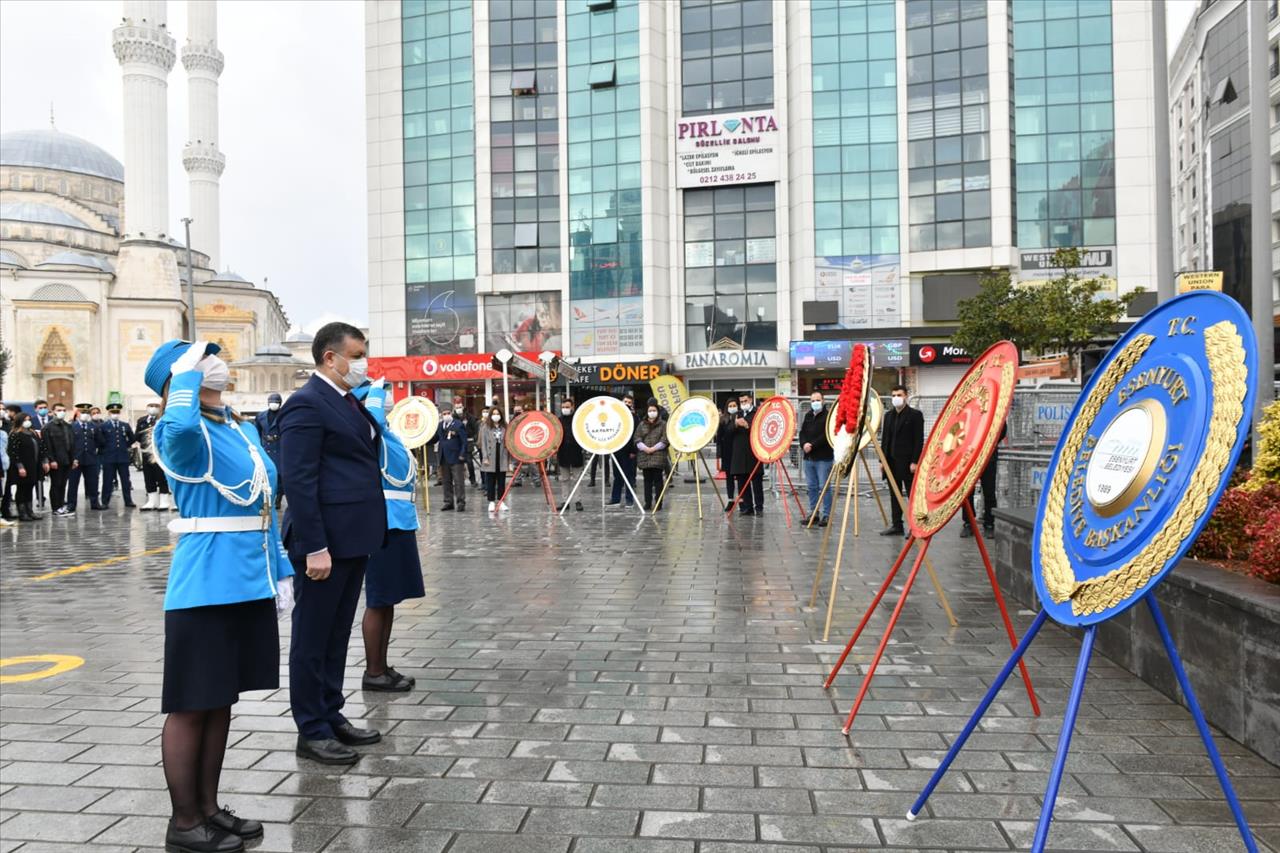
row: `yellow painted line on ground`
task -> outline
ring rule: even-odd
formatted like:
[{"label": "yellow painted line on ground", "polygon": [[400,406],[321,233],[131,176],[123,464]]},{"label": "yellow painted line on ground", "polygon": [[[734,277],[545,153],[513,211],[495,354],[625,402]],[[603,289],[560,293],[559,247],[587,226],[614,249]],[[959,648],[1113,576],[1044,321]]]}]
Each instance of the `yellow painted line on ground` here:
[{"label": "yellow painted line on ground", "polygon": [[53,571],[29,578],[33,581],[44,581],[84,572],[97,568],[131,560],[137,558],[151,556],[171,552],[175,546],[172,544],[131,554],[121,555],[98,561],[86,563]]},{"label": "yellow painted line on ground", "polygon": [[0,668],[18,665],[36,663],[52,664],[46,668],[16,675],[0,675],[0,683],[13,683],[33,681],[45,678],[75,669],[83,665],[85,661],[81,657],[70,655],[47,654],[6,658],[0,659]]}]

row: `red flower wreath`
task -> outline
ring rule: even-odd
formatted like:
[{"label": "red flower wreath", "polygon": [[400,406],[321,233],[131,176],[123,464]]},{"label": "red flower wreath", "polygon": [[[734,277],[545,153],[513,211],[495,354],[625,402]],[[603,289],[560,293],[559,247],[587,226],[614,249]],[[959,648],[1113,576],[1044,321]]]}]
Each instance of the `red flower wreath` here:
[{"label": "red flower wreath", "polygon": [[868,361],[868,348],[865,344],[857,343],[852,348],[850,363],[843,381],[838,403],[836,426],[837,432],[842,425],[849,435],[857,435],[863,416],[862,410],[865,392],[864,384]]}]

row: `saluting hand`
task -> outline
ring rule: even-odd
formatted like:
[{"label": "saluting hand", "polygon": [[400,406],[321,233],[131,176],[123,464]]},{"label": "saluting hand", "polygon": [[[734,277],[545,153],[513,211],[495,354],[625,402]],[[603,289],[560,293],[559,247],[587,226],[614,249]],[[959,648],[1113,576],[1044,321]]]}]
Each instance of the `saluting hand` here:
[{"label": "saluting hand", "polygon": [[329,551],[327,549],[316,554],[308,555],[306,559],[306,574],[308,578],[319,581],[327,579],[331,573],[332,563]]}]

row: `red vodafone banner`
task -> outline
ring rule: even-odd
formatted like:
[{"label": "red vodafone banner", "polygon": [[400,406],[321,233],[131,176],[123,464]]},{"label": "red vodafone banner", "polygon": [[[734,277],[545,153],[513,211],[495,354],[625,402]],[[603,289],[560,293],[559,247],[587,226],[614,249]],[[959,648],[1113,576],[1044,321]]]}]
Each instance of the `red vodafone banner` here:
[{"label": "red vodafone banner", "polygon": [[[493,353],[466,353],[462,354],[385,357],[370,357],[369,362],[369,376],[399,382],[427,381],[447,383],[453,381],[482,381],[486,379],[501,379],[502,374],[491,368]],[[538,353],[520,353],[525,357],[537,363]]]}]

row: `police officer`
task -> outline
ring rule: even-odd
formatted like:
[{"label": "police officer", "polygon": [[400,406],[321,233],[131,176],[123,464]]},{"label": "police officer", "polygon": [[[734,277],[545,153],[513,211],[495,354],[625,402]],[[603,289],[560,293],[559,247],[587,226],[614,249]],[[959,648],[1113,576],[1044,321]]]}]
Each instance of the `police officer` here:
[{"label": "police officer", "polygon": [[130,476],[130,450],[135,441],[134,432],[127,422],[121,420],[121,412],[122,406],[118,403],[108,404],[108,418],[102,425],[103,448],[101,458],[103,479],[102,498],[102,509],[107,508],[118,478],[126,509],[136,507],[132,498]]},{"label": "police officer", "polygon": [[[268,405],[266,410],[258,414],[255,418],[255,423],[261,442],[279,472],[280,464],[279,453],[280,447],[279,414],[282,403],[282,398],[280,394],[274,392],[268,395]],[[275,502],[276,508],[280,507],[284,491],[282,488],[276,492]]]},{"label": "police officer", "polygon": [[160,416],[160,405],[153,403],[146,406],[146,413],[138,419],[134,430],[136,447],[140,448],[145,486],[148,497],[141,509],[145,511],[152,510],[172,510],[173,504],[168,483],[159,464],[155,460],[152,439],[152,432]]},{"label": "police officer", "polygon": [[82,477],[84,481],[84,494],[89,500],[92,511],[104,509],[99,501],[99,476],[103,446],[103,436],[99,427],[93,420],[90,412],[93,407],[86,403],[76,404],[77,414],[73,427],[73,456],[69,481],[66,507],[68,515],[76,513],[77,493]]}]

